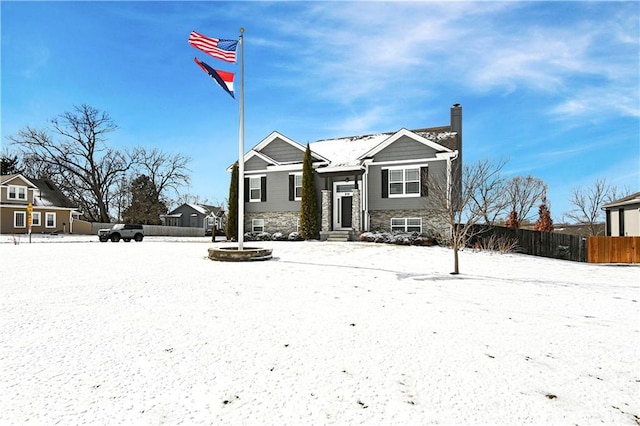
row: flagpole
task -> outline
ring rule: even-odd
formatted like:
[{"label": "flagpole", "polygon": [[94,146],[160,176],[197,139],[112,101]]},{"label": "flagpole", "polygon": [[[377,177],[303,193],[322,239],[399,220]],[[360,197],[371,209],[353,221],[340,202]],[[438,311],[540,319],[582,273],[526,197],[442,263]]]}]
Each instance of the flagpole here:
[{"label": "flagpole", "polygon": [[240,48],[240,88],[239,111],[239,152],[238,173],[239,177],[238,182],[238,248],[239,251],[243,250],[244,234],[244,46],[243,36],[244,32],[244,28],[240,28],[239,44]]}]

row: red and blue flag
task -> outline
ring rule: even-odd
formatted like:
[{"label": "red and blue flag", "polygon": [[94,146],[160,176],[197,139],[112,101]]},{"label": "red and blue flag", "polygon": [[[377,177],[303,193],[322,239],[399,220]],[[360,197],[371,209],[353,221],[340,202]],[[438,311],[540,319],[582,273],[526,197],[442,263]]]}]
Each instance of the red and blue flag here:
[{"label": "red and blue flag", "polygon": [[235,99],[234,92],[234,73],[214,69],[207,64],[198,60],[197,58],[194,58],[194,61],[208,74],[233,98]]}]

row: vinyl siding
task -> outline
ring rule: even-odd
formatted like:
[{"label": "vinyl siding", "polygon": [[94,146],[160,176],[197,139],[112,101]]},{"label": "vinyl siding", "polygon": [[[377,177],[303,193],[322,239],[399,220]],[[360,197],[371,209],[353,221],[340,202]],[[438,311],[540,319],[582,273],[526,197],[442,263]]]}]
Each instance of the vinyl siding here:
[{"label": "vinyl siding", "polygon": [[[267,181],[267,201],[263,202],[245,202],[245,212],[300,212],[301,201],[289,201],[289,174],[293,172],[285,171],[280,172],[269,172],[265,174]],[[321,205],[321,185],[324,181],[315,174],[316,193],[319,209]],[[247,175],[249,178],[251,175]]]},{"label": "vinyl siding", "polygon": [[405,136],[396,141],[375,155],[374,158],[374,162],[389,161],[396,161],[423,158],[434,158],[437,151],[410,138]]},{"label": "vinyl siding", "polygon": [[[382,175],[381,171],[383,166],[373,165],[369,167],[368,183],[369,210],[392,210],[415,209],[422,209],[427,207],[427,203],[431,197],[413,197],[391,198],[382,198]],[[428,176],[429,180],[438,179],[442,181],[446,178],[446,160],[440,161],[432,161],[428,163]]]},{"label": "vinyl siding", "polygon": [[279,162],[303,162],[304,151],[294,147],[290,144],[279,139],[275,139],[266,146],[260,152]]},{"label": "vinyl siding", "polygon": [[246,161],[244,165],[245,171],[250,171],[265,170],[269,163],[268,163],[262,159],[254,156],[247,161]]}]

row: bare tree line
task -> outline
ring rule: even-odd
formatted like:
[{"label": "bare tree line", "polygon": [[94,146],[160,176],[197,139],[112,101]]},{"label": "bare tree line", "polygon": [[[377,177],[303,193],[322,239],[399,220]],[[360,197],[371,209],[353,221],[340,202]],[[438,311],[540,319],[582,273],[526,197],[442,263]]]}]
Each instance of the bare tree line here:
[{"label": "bare tree line", "polygon": [[13,165],[16,169],[28,171],[28,176],[36,178],[49,178],[79,207],[87,220],[105,222],[122,217],[122,213],[131,201],[131,182],[139,176],[147,176],[154,186],[158,201],[167,202],[172,192],[177,193],[180,187],[188,185],[190,179],[188,166],[191,159],[183,154],[168,154],[156,148],[148,149],[141,147],[120,150],[109,146],[108,136],[119,129],[108,113],[83,104],[50,120],[45,128],[26,127],[8,138],[17,149],[18,164]]}]

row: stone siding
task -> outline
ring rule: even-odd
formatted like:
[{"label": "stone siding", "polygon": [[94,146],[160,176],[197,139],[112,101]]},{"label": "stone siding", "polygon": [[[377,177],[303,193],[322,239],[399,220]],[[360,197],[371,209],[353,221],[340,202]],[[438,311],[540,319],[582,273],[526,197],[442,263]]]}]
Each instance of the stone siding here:
[{"label": "stone siding", "polygon": [[369,229],[372,231],[391,231],[391,218],[422,218],[422,232],[425,233],[435,232],[441,234],[448,234],[448,227],[445,223],[434,225],[434,219],[428,215],[428,212],[425,208],[420,210],[378,210],[369,212],[370,218],[370,225]]},{"label": "stone siding", "polygon": [[322,214],[321,219],[321,231],[326,232],[332,230],[332,225],[331,221],[332,217],[331,213],[332,211],[332,191],[328,190],[322,190],[322,201],[321,210]]},{"label": "stone siding", "polygon": [[265,232],[271,233],[280,232],[287,234],[298,231],[297,226],[299,216],[299,212],[245,212],[244,227],[245,225],[245,232],[252,232],[252,219],[264,219],[264,226]]}]

